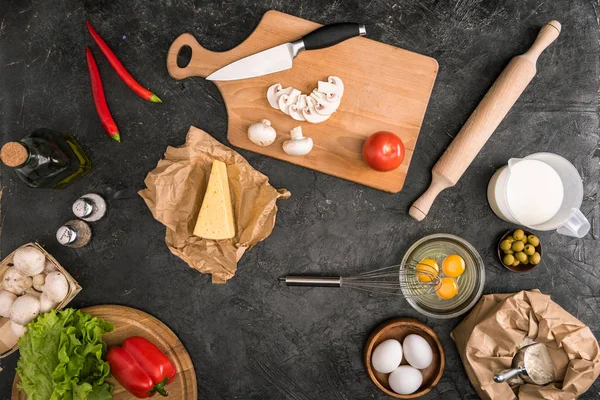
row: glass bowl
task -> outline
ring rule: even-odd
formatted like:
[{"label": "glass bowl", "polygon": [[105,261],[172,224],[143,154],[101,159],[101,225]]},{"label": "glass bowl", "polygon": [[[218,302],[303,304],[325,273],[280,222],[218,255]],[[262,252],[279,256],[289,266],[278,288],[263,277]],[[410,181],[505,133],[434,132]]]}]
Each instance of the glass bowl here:
[{"label": "glass bowl", "polygon": [[[404,269],[408,266],[414,266],[424,258],[434,259],[440,266],[440,277],[446,276],[441,269],[442,262],[447,255],[457,254],[465,260],[465,272],[456,279],[459,288],[456,296],[451,299],[443,300],[434,292],[420,297],[407,298],[408,303],[416,310],[429,317],[441,319],[447,319],[459,316],[467,312],[474,306],[481,296],[485,282],[485,269],[483,261],[476,249],[465,240],[457,236],[449,234],[433,234],[420,239],[409,248],[403,258],[400,269]],[[414,293],[408,288],[403,288],[403,293],[407,296]]]}]

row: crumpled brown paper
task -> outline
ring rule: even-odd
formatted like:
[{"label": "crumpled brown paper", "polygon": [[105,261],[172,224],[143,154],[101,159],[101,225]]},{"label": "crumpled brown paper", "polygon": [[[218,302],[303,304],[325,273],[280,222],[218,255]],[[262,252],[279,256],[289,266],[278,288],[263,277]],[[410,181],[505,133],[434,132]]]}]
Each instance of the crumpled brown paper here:
[{"label": "crumpled brown paper", "polygon": [[[147,188],[139,192],[155,218],[166,226],[166,243],[171,252],[202,273],[211,273],[213,283],[224,283],[234,275],[237,268],[237,262],[247,250],[269,236],[274,226],[277,209],[276,200],[289,198],[290,192],[285,189],[277,190],[270,185],[266,176],[256,170],[239,154],[220,143],[204,131],[192,126],[188,132],[185,144],[179,147],[168,147],[162,160],[158,162],[157,167],[146,176],[145,183]],[[236,228],[236,235],[233,239],[218,241],[202,239],[193,235],[193,231],[209,178],[213,160],[219,160],[226,163],[233,205]]]},{"label": "crumpled brown paper", "polygon": [[[467,316],[453,331],[451,335],[455,342],[469,378],[474,388],[482,399],[506,400],[517,399],[524,400],[543,399],[560,400],[573,399],[585,392],[600,374],[600,351],[597,340],[589,328],[551,300],[549,296],[543,294],[537,290],[520,292],[513,294],[494,294],[484,296]],[[519,348],[533,342],[545,343],[549,348],[550,354],[561,381],[543,386],[523,384],[512,390],[508,383],[494,383],[493,374],[510,368],[514,356]]]}]

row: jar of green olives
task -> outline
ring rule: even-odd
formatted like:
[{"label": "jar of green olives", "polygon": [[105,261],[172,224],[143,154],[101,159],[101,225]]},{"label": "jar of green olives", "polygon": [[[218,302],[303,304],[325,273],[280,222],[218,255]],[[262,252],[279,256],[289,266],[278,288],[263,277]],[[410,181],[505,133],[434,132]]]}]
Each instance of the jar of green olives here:
[{"label": "jar of green olives", "polygon": [[510,270],[520,272],[528,271],[532,269],[541,262],[541,245],[538,237],[532,233],[522,229],[518,229],[504,235],[500,241],[498,248],[498,255],[503,265]]}]

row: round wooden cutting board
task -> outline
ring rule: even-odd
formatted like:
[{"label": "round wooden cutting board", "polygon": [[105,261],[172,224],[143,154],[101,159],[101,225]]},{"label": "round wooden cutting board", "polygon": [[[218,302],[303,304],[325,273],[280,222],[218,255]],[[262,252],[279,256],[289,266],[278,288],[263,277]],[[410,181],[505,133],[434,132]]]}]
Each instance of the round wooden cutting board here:
[{"label": "round wooden cutting board", "polygon": [[[110,322],[114,324],[115,328],[113,332],[104,335],[104,339],[109,347],[121,344],[129,336],[141,336],[151,341],[168,356],[177,369],[177,375],[172,383],[167,386],[169,398],[176,399],[197,400],[197,383],[194,368],[189,355],[181,342],[174,333],[162,322],[145,312],[129,307],[114,305],[98,305],[80,310]],[[108,381],[114,385],[113,400],[132,400],[136,398],[125,390],[112,376]],[[17,389],[18,375],[16,375],[12,391],[12,400],[27,400],[26,394]]]}]

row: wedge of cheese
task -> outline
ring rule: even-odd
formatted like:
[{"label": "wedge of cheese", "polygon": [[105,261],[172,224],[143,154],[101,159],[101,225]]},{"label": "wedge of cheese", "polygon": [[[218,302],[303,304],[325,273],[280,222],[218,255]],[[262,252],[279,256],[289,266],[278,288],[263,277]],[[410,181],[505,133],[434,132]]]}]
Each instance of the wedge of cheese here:
[{"label": "wedge of cheese", "polygon": [[197,220],[193,234],[201,238],[217,240],[229,239],[235,237],[235,228],[233,211],[228,181],[226,164],[220,161],[214,161],[205,194]]}]

